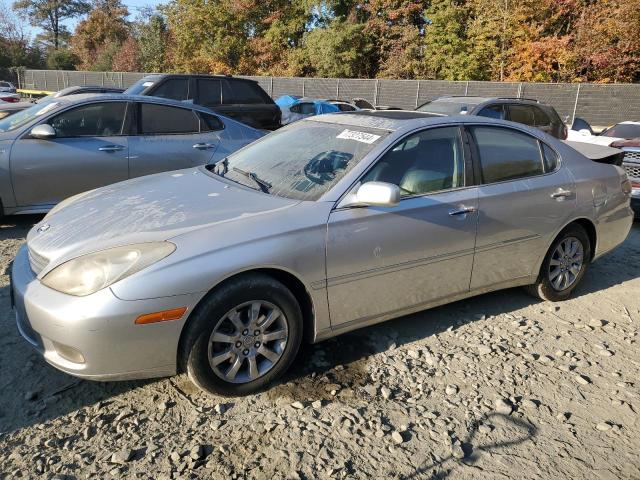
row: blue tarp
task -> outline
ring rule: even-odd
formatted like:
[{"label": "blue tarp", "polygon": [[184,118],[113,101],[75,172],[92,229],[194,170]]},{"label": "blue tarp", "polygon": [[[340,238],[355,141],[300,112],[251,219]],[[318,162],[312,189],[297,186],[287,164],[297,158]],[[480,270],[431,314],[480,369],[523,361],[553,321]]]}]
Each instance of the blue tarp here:
[{"label": "blue tarp", "polygon": [[[282,121],[283,125],[309,116],[320,115],[326,113],[340,112],[340,109],[335,105],[324,100],[307,98],[291,95],[283,95],[275,101],[282,111]],[[313,105],[313,112],[306,110],[303,112],[292,112],[291,108],[301,103]]]}]

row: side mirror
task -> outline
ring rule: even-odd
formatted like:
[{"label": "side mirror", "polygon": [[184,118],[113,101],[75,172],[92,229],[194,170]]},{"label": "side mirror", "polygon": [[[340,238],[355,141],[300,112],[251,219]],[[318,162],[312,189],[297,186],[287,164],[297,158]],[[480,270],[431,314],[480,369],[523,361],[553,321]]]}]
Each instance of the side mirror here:
[{"label": "side mirror", "polygon": [[400,191],[398,186],[390,183],[373,181],[362,184],[357,190],[342,206],[369,206],[392,207],[398,204],[400,200]]},{"label": "side mirror", "polygon": [[53,127],[47,124],[41,124],[34,127],[30,132],[30,136],[33,138],[45,140],[52,139],[56,137],[56,133]]}]

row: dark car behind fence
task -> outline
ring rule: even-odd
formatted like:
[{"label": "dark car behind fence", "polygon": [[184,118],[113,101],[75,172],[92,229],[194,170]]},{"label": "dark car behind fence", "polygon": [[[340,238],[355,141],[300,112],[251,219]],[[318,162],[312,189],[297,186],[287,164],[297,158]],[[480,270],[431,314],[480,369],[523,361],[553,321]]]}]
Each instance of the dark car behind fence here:
[{"label": "dark car behind fence", "polygon": [[[597,126],[605,126],[626,120],[640,120],[640,84],[576,84],[511,82],[412,80],[316,78],[252,76],[247,78],[255,80],[275,99],[284,94],[300,95],[310,97],[349,100],[356,98],[364,98],[373,104],[413,109],[425,102],[443,95],[465,95],[533,98],[553,106],[564,120],[572,121],[574,117],[580,117]],[[36,70],[19,71],[18,81],[20,88],[42,90],[57,90],[73,85],[105,85],[126,88],[147,74],[145,73]]]}]

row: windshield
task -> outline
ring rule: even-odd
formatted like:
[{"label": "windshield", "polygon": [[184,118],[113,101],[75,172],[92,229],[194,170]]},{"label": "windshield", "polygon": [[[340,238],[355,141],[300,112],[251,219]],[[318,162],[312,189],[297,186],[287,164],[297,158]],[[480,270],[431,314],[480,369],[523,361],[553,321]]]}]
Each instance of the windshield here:
[{"label": "windshield", "polygon": [[0,120],[0,132],[6,132],[14,130],[28,123],[34,119],[43,115],[55,109],[60,105],[56,102],[48,102],[50,103],[35,104],[28,108]]},{"label": "windshield", "polygon": [[389,133],[385,130],[312,121],[300,121],[266,136],[214,165],[207,166],[207,170],[236,182],[267,193],[288,198],[303,200],[316,200],[333,186]]},{"label": "windshield", "polygon": [[157,82],[158,78],[152,77],[144,77],[144,78],[135,83],[125,90],[123,94],[135,95],[139,95],[145,90],[152,85]]},{"label": "windshield", "polygon": [[447,101],[435,100],[419,107],[417,110],[429,113],[449,115],[453,115],[466,114],[475,108],[476,104],[471,104],[466,102]]},{"label": "windshield", "polygon": [[614,137],[627,139],[636,138],[640,137],[640,124],[618,124],[603,132],[601,135],[608,137]]}]

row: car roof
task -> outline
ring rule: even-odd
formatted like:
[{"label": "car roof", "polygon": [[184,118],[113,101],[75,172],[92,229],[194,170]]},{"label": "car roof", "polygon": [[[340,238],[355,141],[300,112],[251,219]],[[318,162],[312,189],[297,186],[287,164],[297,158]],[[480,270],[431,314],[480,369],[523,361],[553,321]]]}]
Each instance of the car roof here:
[{"label": "car roof", "polygon": [[158,73],[156,74],[151,74],[144,76],[141,80],[152,78],[160,79],[170,77],[186,77],[209,78],[214,78],[231,80],[244,81],[248,82],[259,83],[257,81],[252,79],[234,76],[230,75],[214,74],[202,74],[180,73]]},{"label": "car roof", "polygon": [[521,124],[493,118],[470,115],[456,115],[452,116],[436,115],[418,111],[396,110],[388,110],[386,111],[360,111],[332,113],[309,117],[303,121],[310,121],[340,124],[353,127],[364,127],[381,129],[394,132],[410,131],[419,128],[428,126],[447,125],[465,123],[483,124],[501,126],[506,126],[526,131],[535,136],[542,134],[540,130]]},{"label": "car roof", "polygon": [[196,104],[158,97],[137,95],[133,95],[117,93],[82,93],[80,94],[68,95],[52,99],[52,102],[63,104],[87,103],[93,100],[106,101],[114,100],[127,101],[136,101],[140,102],[162,104],[172,106],[177,106],[210,113],[212,112],[209,108]]}]

